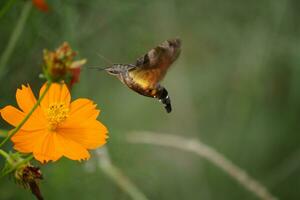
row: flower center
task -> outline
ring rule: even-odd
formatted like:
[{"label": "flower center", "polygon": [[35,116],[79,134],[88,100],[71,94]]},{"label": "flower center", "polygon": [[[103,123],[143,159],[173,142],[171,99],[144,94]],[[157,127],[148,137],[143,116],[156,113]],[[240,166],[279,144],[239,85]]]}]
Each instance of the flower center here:
[{"label": "flower center", "polygon": [[55,131],[61,122],[65,121],[68,118],[69,114],[69,108],[63,103],[54,103],[50,104],[46,112],[47,113],[48,125],[48,129],[51,131]]}]

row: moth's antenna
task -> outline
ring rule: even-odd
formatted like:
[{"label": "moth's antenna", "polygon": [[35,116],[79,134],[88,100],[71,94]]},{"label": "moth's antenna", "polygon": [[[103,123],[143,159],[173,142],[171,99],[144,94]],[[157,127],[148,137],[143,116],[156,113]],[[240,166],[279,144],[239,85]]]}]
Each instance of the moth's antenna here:
[{"label": "moth's antenna", "polygon": [[[114,64],[108,59],[100,53],[98,52],[97,51],[97,55],[103,60],[110,66]],[[105,67],[93,66],[88,66],[85,68],[91,69],[95,69],[99,71],[105,70],[109,67]]]},{"label": "moth's antenna", "polygon": [[104,56],[98,52],[97,55],[108,64],[111,65],[113,65],[113,63],[108,59]]},{"label": "moth's antenna", "polygon": [[99,71],[105,70],[108,68],[106,67],[91,66],[86,66],[86,68],[91,69],[95,69]]}]

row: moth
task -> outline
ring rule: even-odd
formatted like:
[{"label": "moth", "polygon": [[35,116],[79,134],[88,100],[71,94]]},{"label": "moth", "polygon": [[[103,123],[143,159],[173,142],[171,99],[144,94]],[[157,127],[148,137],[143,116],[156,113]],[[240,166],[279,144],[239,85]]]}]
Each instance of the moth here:
[{"label": "moth", "polygon": [[169,68],[175,60],[179,57],[181,50],[181,40],[178,38],[174,39],[170,39],[163,42],[143,55],[137,59],[135,63],[131,64],[113,64],[110,66],[103,69],[109,74],[116,77],[124,84],[134,91],[144,96],[145,96],[157,99],[164,104],[166,110],[169,114],[172,110],[171,101],[166,88],[161,85],[160,83],[165,76]]}]

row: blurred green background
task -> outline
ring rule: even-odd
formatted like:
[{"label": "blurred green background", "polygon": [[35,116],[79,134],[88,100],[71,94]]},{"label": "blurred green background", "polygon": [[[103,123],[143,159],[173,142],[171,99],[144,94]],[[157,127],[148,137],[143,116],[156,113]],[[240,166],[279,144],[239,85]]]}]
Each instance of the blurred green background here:
[{"label": "blurred green background", "polygon": [[[221,199],[240,199],[251,200],[257,198],[225,173],[207,161],[192,154],[169,148],[128,143],[125,136],[132,131],[148,131],[178,135],[188,138],[197,138],[216,149],[261,182],[275,195],[282,199],[300,199],[300,61],[300,2],[295,0],[284,0],[280,1],[264,0],[243,1],[237,0],[193,0],[189,1],[173,0],[143,0],[111,1],[49,0],[50,12],[44,13],[33,7],[11,57],[5,67],[8,73],[1,79],[0,96],[0,107],[10,104],[16,105],[14,92],[22,84],[29,83],[36,93],[42,84],[42,80],[37,77],[41,70],[43,48],[54,49],[64,41],[68,41],[74,49],[80,52],[79,57],[88,59],[88,66],[105,66],[106,64],[97,54],[101,54],[114,63],[130,63],[156,45],[169,38],[179,37],[183,40],[182,53],[177,62],[173,65],[163,83],[168,90],[172,100],[173,112],[168,115],[161,104],[153,99],[143,97],[129,90],[116,79],[104,73],[86,70],[82,72],[80,83],[76,85],[73,91],[73,97],[87,97],[93,99],[101,109],[100,119],[109,129],[110,137],[107,146],[114,164],[126,174],[149,199],[165,200],[198,199],[212,200]],[[41,167],[45,178],[40,185],[45,199],[83,199],[87,200],[102,199],[126,200],[131,198],[125,193],[99,169],[92,169],[96,162],[95,156],[89,161],[89,169],[85,164],[64,159]],[[19,18],[26,1],[16,1],[0,20],[0,55],[2,54]],[[0,180],[0,200],[29,199],[35,198],[29,192],[20,188],[8,177]],[[0,5],[2,8],[8,0],[1,0]],[[2,127],[9,128],[7,124],[1,121]]]}]

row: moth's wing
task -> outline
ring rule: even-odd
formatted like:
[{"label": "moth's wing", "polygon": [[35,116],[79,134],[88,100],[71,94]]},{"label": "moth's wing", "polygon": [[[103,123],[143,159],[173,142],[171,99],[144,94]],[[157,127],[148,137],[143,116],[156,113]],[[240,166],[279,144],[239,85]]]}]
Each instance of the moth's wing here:
[{"label": "moth's wing", "polygon": [[138,58],[136,62],[136,66],[139,67],[146,69],[160,67],[158,64],[163,61],[169,64],[171,64],[179,57],[181,50],[181,41],[178,37],[174,39],[170,39],[165,41],[142,56]]},{"label": "moth's wing", "polygon": [[148,77],[149,81],[147,82],[153,82],[157,83],[163,79],[167,71],[171,65],[178,57],[180,53],[181,42],[180,39],[174,39],[172,40],[167,40],[158,46],[152,49],[147,53],[137,59],[136,64],[136,68],[132,70],[135,77],[138,78],[143,79],[147,79]]},{"label": "moth's wing", "polygon": [[157,64],[161,59],[163,55],[165,49],[159,46],[156,47],[152,49],[148,52],[142,56],[137,59],[136,62],[136,66],[140,68],[147,69],[153,68],[157,67]]}]

